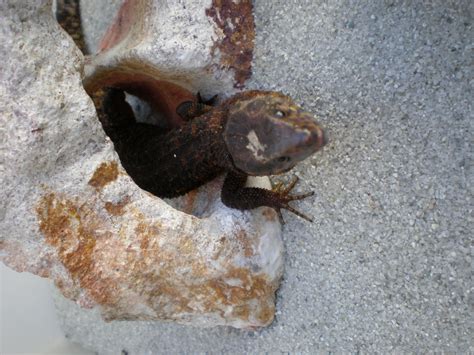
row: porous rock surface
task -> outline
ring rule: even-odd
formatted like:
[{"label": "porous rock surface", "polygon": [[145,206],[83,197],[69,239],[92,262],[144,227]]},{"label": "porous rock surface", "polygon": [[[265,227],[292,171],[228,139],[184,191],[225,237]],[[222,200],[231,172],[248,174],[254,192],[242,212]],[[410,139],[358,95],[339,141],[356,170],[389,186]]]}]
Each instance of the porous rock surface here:
[{"label": "porous rock surface", "polygon": [[105,136],[92,103],[82,85],[83,56],[54,19],[51,1],[19,2],[11,0],[1,3],[0,57],[2,61],[0,95],[1,119],[1,182],[0,239],[1,261],[15,270],[29,272],[52,279],[63,295],[85,308],[95,308],[105,320],[171,320],[200,326],[229,325],[242,328],[268,325],[274,317],[274,296],[282,271],[282,246],[279,223],[274,212],[266,207],[252,212],[241,212],[227,208],[220,203],[219,192],[222,181],[217,180],[179,201],[181,210],[176,210],[162,200],[138,188],[124,171],[109,139]]}]

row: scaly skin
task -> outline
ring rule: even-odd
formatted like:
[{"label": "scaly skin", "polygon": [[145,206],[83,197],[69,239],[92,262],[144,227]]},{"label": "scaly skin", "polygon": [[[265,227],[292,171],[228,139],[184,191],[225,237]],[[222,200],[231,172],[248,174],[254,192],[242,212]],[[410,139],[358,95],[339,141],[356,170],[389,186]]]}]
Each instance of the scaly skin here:
[{"label": "scaly skin", "polygon": [[278,187],[273,190],[244,187],[248,175],[261,176],[278,174],[289,170],[296,164],[321,148],[326,142],[323,131],[310,115],[294,104],[291,99],[279,93],[262,91],[249,91],[238,94],[213,108],[200,101],[183,103],[177,110],[186,121],[181,128],[172,130],[166,132],[155,126],[136,122],[132,111],[121,90],[111,88],[105,98],[103,108],[108,118],[104,128],[106,132],[113,141],[122,163],[128,173],[140,187],[160,197],[174,197],[182,195],[202,185],[222,173],[227,172],[221,195],[223,203],[232,208],[244,210],[265,206],[275,208],[281,217],[280,209],[286,209],[306,219],[312,220],[289,206],[289,202],[307,197],[313,194],[289,195],[296,181],[287,188]]}]

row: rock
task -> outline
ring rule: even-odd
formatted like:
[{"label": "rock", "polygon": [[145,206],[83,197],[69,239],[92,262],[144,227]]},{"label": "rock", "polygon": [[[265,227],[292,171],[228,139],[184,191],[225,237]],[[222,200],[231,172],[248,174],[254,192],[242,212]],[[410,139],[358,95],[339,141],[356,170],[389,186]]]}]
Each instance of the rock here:
[{"label": "rock", "polygon": [[[2,181],[1,210],[1,261],[15,270],[29,272],[52,279],[63,295],[84,307],[98,309],[105,320],[169,320],[200,326],[228,325],[240,328],[258,327],[270,324],[274,315],[274,297],[282,272],[282,246],[280,226],[274,211],[265,207],[247,213],[229,209],[220,202],[221,178],[171,203],[179,209],[137,187],[123,169],[110,141],[103,131],[93,105],[82,84],[83,56],[52,16],[51,1],[38,1],[24,5],[12,0],[0,4],[2,23],[0,56],[2,60],[0,97],[2,137],[1,158]],[[134,48],[127,42],[110,40],[115,30],[110,31],[100,54],[86,61],[85,88],[98,88],[105,83],[98,74],[105,69],[111,79],[121,70],[124,58],[159,75],[150,77],[154,83],[168,80],[176,87],[193,90],[203,87],[211,91],[229,93],[238,81],[225,66],[210,71],[207,77],[197,78],[217,56],[218,47],[200,37],[187,44],[194,47],[179,51],[178,38],[191,38],[194,30],[179,23],[179,18],[149,17],[159,15],[159,6],[175,6],[162,1],[145,2],[126,1],[124,6],[138,6],[143,23],[132,22],[140,31]],[[197,35],[211,38],[218,27],[208,16],[206,32]],[[185,4],[193,11],[208,2],[194,1]],[[208,57],[195,59],[196,51],[209,52]],[[185,58],[178,58],[172,68],[168,63],[181,53]],[[215,77],[219,70],[229,75],[226,79]],[[150,31],[157,31],[164,36],[155,37]],[[184,84],[184,78],[192,77],[192,71],[196,76]]]}]

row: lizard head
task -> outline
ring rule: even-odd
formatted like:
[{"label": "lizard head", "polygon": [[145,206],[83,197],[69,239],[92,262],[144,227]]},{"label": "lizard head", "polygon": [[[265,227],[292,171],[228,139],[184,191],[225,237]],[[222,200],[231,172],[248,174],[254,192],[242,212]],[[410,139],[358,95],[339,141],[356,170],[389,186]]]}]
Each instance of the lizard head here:
[{"label": "lizard head", "polygon": [[326,138],[323,130],[318,124],[310,113],[306,112],[298,106],[287,96],[276,92],[256,91],[248,91],[236,95],[223,104],[228,108],[228,115],[224,131],[224,139],[234,164],[238,169],[249,175],[259,176],[279,174],[288,171],[301,161],[323,147],[326,143]]}]

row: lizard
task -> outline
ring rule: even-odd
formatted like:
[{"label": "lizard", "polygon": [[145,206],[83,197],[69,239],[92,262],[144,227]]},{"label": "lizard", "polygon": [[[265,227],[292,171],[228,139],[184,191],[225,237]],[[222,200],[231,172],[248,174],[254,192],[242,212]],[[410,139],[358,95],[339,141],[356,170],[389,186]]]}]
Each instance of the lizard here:
[{"label": "lizard", "polygon": [[[106,133],[112,141],[124,168],[139,187],[159,197],[178,197],[200,186],[221,174],[227,173],[221,191],[221,200],[226,206],[241,210],[248,210],[263,206],[273,207],[283,222],[281,209],[286,209],[307,220],[313,220],[309,217],[290,206],[289,202],[303,199],[315,193],[311,192],[295,195],[290,194],[297,182],[296,178],[287,186],[278,183],[272,190],[244,186],[248,176],[263,176],[279,174],[289,171],[298,163],[323,147],[327,141],[324,131],[311,115],[295,104],[290,97],[277,92],[257,90],[243,91],[213,107],[215,97],[205,102],[198,93],[196,101],[182,102],[175,111],[184,121],[181,127],[169,130],[148,124],[136,122],[133,111],[125,99],[124,91],[117,88],[110,88],[105,91],[105,96],[94,99],[99,118]],[[81,50],[86,54],[86,49],[81,24],[79,4],[78,0],[58,0],[57,21],[71,36]]]},{"label": "lizard", "polygon": [[327,141],[324,131],[311,115],[293,102],[290,97],[274,91],[253,90],[240,92],[215,106],[208,105],[201,100],[187,101],[178,106],[177,112],[185,121],[180,128],[168,130],[148,124],[136,122],[132,109],[126,101],[124,91],[111,87],[106,93],[103,103],[103,111],[109,118],[103,125],[105,131],[112,140],[124,168],[138,186],[160,197],[178,197],[200,186],[221,174],[226,173],[221,192],[221,199],[226,206],[241,210],[248,210],[263,206],[274,207],[283,222],[281,209],[286,209],[307,220],[313,220],[290,206],[289,202],[309,197],[313,192],[291,195],[291,191],[297,183],[296,178],[286,187],[280,184],[271,190],[245,186],[248,176],[263,176],[280,174],[289,171],[298,163],[323,147]]}]

